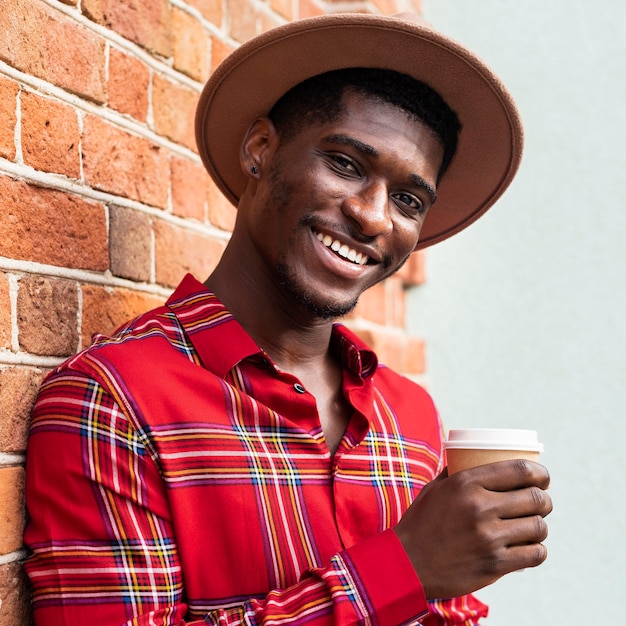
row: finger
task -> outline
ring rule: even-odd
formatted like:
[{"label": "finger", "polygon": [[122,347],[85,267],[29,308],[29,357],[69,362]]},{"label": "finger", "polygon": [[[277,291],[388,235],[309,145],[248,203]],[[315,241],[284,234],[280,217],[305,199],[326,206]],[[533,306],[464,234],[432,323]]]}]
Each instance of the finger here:
[{"label": "finger", "polygon": [[510,546],[506,552],[506,564],[510,571],[532,567],[536,567],[542,564],[546,559],[548,554],[547,549],[542,543],[534,543],[530,544]]},{"label": "finger", "polygon": [[549,473],[545,467],[535,462],[522,459],[514,459],[474,467],[455,474],[460,479],[475,479],[485,488],[492,491],[509,491],[526,487],[536,486],[542,489],[547,489],[550,482]]},{"label": "finger", "polygon": [[543,543],[547,535],[547,526],[540,516],[518,520],[504,520],[500,526],[499,539],[503,542],[501,547],[486,555],[483,561],[486,571],[500,576],[505,573],[529,567],[535,567],[544,562],[547,557],[547,550]]},{"label": "finger", "polygon": [[535,486],[525,488],[507,492],[501,492],[496,495],[496,500],[499,511],[499,516],[503,519],[510,519],[538,515],[542,517],[546,516],[551,512],[553,507],[551,498],[546,491]]},{"label": "finger", "polygon": [[514,520],[502,520],[500,527],[500,536],[503,544],[509,547],[520,546],[542,543],[548,537],[548,526],[542,516],[537,515],[522,518],[518,518]]}]

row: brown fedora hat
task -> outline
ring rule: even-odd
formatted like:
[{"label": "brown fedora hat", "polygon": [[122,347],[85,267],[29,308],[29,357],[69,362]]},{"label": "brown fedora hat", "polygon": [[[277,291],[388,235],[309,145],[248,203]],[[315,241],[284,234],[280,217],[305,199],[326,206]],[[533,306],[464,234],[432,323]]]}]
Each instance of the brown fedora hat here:
[{"label": "brown fedora hat", "polygon": [[244,43],[220,64],[206,84],[200,98],[196,116],[196,138],[200,155],[207,170],[226,197],[236,206],[247,180],[241,169],[239,159],[241,140],[255,117],[267,115],[275,102],[292,87],[310,77],[330,70],[353,67],[387,68],[413,76],[435,89],[458,115],[462,125],[457,152],[438,187],[438,200],[427,215],[416,250],[445,239],[465,228],[479,217],[501,196],[512,180],[519,166],[523,143],[523,131],[519,115],[513,99],[500,80],[488,66],[469,50],[411,15],[379,16],[364,14],[332,14],[292,22],[270,30]]}]

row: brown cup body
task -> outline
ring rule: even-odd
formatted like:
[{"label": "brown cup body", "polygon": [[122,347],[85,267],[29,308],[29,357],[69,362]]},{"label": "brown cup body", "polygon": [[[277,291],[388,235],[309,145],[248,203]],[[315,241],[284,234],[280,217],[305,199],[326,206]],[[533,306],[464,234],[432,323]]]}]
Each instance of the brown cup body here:
[{"label": "brown cup body", "polygon": [[451,475],[459,471],[473,467],[494,462],[516,459],[524,459],[534,461],[539,461],[540,451],[516,450],[488,449],[475,449],[449,448],[446,450],[448,465],[448,475]]}]

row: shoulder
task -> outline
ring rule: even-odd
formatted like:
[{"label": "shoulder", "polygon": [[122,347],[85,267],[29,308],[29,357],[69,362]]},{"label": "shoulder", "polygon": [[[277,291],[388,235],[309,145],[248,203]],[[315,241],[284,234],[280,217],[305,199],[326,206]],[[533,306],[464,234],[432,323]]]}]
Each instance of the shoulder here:
[{"label": "shoulder", "polygon": [[405,376],[398,373],[388,367],[380,364],[371,380],[376,394],[388,418],[405,440],[426,442],[432,449],[440,452],[443,433],[442,423],[434,401],[429,392],[421,385]]},{"label": "shoulder", "polygon": [[193,360],[193,348],[186,338],[183,328],[175,316],[164,304],[127,322],[110,335],[101,334],[95,335],[92,344],[67,359],[52,370],[45,379],[42,389],[53,385],[59,394],[64,387],[68,392],[76,385],[86,386],[92,384],[96,384],[108,391],[121,384],[126,372],[131,371],[150,376],[149,370],[160,364],[181,360],[186,361]]},{"label": "shoulder", "polygon": [[421,384],[405,375],[398,373],[384,364],[379,364],[373,376],[373,383],[380,392],[391,399],[395,405],[399,405],[404,406],[408,405],[423,411],[436,412],[435,404],[430,394]]}]

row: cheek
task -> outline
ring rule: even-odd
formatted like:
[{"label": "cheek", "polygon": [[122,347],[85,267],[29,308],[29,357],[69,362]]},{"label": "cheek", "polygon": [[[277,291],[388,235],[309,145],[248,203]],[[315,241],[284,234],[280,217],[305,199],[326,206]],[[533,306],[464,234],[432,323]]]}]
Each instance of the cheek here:
[{"label": "cheek", "polygon": [[420,218],[413,220],[404,220],[396,221],[394,230],[396,246],[399,253],[404,257],[408,257],[413,251],[418,242],[420,233],[424,222],[424,218]]},{"label": "cheek", "polygon": [[309,197],[326,202],[341,199],[353,191],[350,181],[340,177],[329,169],[320,159],[309,164],[307,171],[306,176],[302,181],[302,188]]}]

